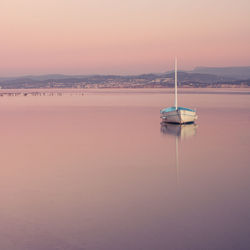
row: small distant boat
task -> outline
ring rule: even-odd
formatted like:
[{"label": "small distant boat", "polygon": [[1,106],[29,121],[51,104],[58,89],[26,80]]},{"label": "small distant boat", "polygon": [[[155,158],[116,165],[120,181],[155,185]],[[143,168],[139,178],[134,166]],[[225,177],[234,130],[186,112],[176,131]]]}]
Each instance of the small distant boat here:
[{"label": "small distant boat", "polygon": [[178,107],[177,102],[177,60],[175,57],[175,105],[176,106],[172,107],[165,108],[160,111],[163,124],[164,123],[184,124],[190,123],[194,123],[197,119],[198,117],[196,114],[196,110],[191,109],[183,107]]}]

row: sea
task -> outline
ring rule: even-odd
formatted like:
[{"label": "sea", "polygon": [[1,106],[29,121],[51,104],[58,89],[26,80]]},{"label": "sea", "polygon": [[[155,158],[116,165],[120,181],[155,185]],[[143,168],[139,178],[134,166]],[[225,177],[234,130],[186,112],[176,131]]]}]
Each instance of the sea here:
[{"label": "sea", "polygon": [[113,89],[65,90],[0,90],[0,250],[196,250],[250,250],[250,89],[231,89],[179,89],[178,105],[196,109],[198,116],[196,123],[182,126],[161,124],[160,109],[174,105],[174,95],[172,89]]}]

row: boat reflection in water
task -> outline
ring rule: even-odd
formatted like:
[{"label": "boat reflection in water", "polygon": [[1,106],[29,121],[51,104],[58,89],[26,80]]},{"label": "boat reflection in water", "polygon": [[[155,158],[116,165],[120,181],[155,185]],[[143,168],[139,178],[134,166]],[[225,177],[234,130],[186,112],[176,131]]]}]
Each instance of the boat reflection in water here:
[{"label": "boat reflection in water", "polygon": [[182,124],[177,124],[161,123],[161,130],[162,134],[172,137],[175,137],[175,148],[176,150],[175,154],[176,174],[177,183],[179,183],[180,178],[180,174],[179,155],[179,140],[188,139],[196,135],[196,133],[198,125],[194,124],[196,123],[189,124],[185,124],[181,125]]},{"label": "boat reflection in water", "polygon": [[198,126],[195,124],[194,123],[190,124],[184,124],[184,125],[165,123],[161,123],[161,132],[165,135],[174,136],[177,138],[183,139],[187,139],[192,137],[195,136],[196,132]]}]

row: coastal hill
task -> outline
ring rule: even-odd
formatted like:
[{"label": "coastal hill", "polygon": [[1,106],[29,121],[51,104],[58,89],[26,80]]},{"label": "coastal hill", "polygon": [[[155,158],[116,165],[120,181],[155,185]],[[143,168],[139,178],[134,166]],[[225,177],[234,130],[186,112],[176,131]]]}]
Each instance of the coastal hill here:
[{"label": "coastal hill", "polygon": [[[32,75],[17,77],[4,77],[0,78],[0,88],[6,89],[29,88],[151,88],[174,87],[174,72],[167,72],[165,73],[157,74],[127,75],[69,75],[57,74],[32,76]],[[178,84],[182,87],[250,87],[250,67],[213,68],[205,67],[198,67],[191,71],[178,71]]]},{"label": "coastal hill", "polygon": [[197,67],[191,72],[196,73],[207,74],[211,74],[220,76],[233,78],[238,80],[249,79],[250,79],[250,67]]}]

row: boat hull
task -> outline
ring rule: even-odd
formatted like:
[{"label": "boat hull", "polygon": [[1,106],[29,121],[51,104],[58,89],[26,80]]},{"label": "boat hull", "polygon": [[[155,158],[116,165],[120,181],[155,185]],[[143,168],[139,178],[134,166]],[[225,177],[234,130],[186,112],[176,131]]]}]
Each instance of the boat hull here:
[{"label": "boat hull", "polygon": [[162,117],[162,122],[166,123],[183,124],[189,123],[193,123],[197,120],[197,116],[195,111],[186,110],[182,110],[176,109],[178,110],[174,110],[167,112],[162,113],[161,119]]}]

